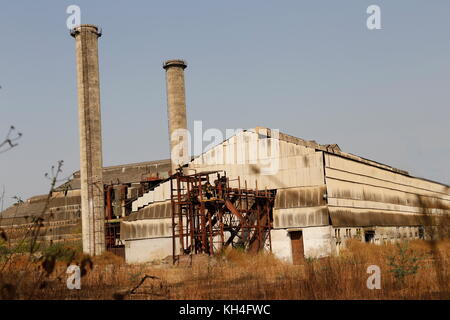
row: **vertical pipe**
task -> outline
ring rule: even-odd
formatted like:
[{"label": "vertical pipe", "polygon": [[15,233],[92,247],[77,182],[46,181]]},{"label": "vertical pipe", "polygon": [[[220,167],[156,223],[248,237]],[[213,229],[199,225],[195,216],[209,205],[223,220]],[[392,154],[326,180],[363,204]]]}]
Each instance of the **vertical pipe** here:
[{"label": "vertical pipe", "polygon": [[[194,216],[195,218],[194,211],[194,207],[192,203],[192,201],[189,201],[188,207],[189,217],[189,221],[188,225],[190,229],[189,231],[190,237],[190,252],[191,256],[194,252],[195,239],[194,241],[195,234],[194,231],[195,225]],[[192,199],[191,189],[193,191],[195,187],[192,184],[192,180],[188,178],[187,187],[187,199]]]},{"label": "vertical pipe", "polygon": [[269,206],[271,202],[269,201],[267,204],[267,217],[268,225],[268,229],[269,247],[271,253],[272,251],[271,237],[272,223],[270,217],[270,208]]},{"label": "vertical pipe", "polygon": [[98,28],[92,25],[81,25],[71,30],[71,35],[75,38],[76,44],[78,104],[80,144],[80,171],[81,191],[82,225],[83,252],[92,255],[102,254],[105,250],[104,189],[102,175],[102,148],[100,102],[98,51],[98,39],[101,35]]},{"label": "vertical pipe", "polygon": [[178,219],[179,227],[179,241],[180,247],[179,249],[180,255],[184,255],[184,243],[183,245],[184,239],[183,230],[182,209],[182,201],[181,196],[182,184],[181,177],[177,175],[177,192],[178,212],[177,212],[179,220]]},{"label": "vertical pipe", "polygon": [[[175,231],[176,226],[175,221],[175,212],[176,212],[174,189],[173,182],[173,178],[171,178],[170,181],[171,194],[172,222],[172,254],[173,264],[175,264],[176,260],[176,243],[175,239],[176,235],[176,229]],[[178,188],[176,192],[179,192]]]},{"label": "vertical pipe", "polygon": [[220,246],[220,250],[223,250],[224,248],[225,241],[224,238],[224,232],[223,215],[223,209],[221,208],[219,208],[219,218],[220,236],[221,242]]},{"label": "vertical pipe", "polygon": [[198,185],[200,206],[201,232],[202,252],[203,253],[207,252],[206,251],[206,242],[207,238],[206,233],[206,217],[204,204],[203,200],[203,196],[202,183],[201,175],[199,173],[198,178]]},{"label": "vertical pipe", "polygon": [[113,188],[110,184],[107,188],[106,195],[106,215],[107,219],[111,219],[113,218],[111,193]]}]

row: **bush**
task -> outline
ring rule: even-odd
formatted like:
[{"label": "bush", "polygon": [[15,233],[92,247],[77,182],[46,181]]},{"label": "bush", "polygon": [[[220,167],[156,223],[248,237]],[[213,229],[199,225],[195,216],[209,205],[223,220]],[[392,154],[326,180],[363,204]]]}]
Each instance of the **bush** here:
[{"label": "bush", "polygon": [[[19,254],[28,253],[31,251],[31,245],[32,247],[31,241],[27,239],[28,240],[18,242],[16,245],[12,244],[11,248],[9,249],[11,253]],[[39,245],[37,243],[34,247],[34,249],[35,251],[39,249]]]},{"label": "bush", "polygon": [[403,282],[406,277],[410,275],[416,274],[419,268],[419,261],[422,259],[419,257],[414,255],[412,250],[409,249],[408,242],[402,243],[396,243],[397,250],[397,254],[387,257],[388,262],[387,264],[391,267],[390,272],[393,273],[395,278],[401,282]]},{"label": "bush", "polygon": [[6,241],[0,240],[0,262],[8,253],[9,255],[10,251],[7,245]]},{"label": "bush", "polygon": [[66,245],[59,243],[55,243],[57,244],[52,244],[44,249],[42,251],[42,255],[45,257],[53,257],[56,261],[60,261],[68,263],[72,262],[77,255],[78,253],[76,249],[71,247],[65,246]]}]

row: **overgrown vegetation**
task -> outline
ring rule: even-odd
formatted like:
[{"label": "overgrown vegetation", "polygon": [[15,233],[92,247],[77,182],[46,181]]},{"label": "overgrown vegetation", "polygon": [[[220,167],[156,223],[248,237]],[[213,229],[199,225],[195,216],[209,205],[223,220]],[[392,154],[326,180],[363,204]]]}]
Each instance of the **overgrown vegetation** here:
[{"label": "overgrown vegetation", "polygon": [[407,276],[416,274],[420,266],[419,262],[421,258],[415,255],[413,251],[409,249],[408,242],[404,241],[403,243],[397,243],[396,246],[397,250],[396,254],[387,257],[388,262],[388,266],[391,267],[390,271],[398,281],[403,282]]},{"label": "overgrown vegetation", "polygon": [[[280,261],[270,254],[251,255],[237,250],[228,250],[222,254],[214,257],[200,256],[193,260],[192,266],[173,266],[169,264],[154,264],[126,265],[122,259],[110,253],[90,259],[78,252],[70,263],[79,265],[82,270],[81,290],[69,290],[66,286],[66,270],[71,249],[67,250],[60,244],[46,250],[49,259],[44,258],[32,263],[33,267],[21,273],[22,280],[13,298],[24,299],[449,299],[449,283],[440,283],[441,277],[435,272],[431,243],[420,240],[412,241],[408,246],[391,244],[378,245],[362,243],[355,240],[348,242],[348,247],[342,251],[340,256],[317,259],[311,259],[303,265],[296,266]],[[367,267],[374,264],[381,268],[381,290],[369,290],[365,284],[368,277]],[[449,275],[450,241],[438,241],[437,246],[442,258],[443,274]],[[16,255],[9,272],[2,273],[2,280],[18,277],[14,270],[24,270],[23,265],[29,263],[25,255]],[[4,282],[2,299],[12,292],[4,288],[11,288],[16,282]],[[393,271],[392,261],[395,261],[395,267],[404,270],[399,273]],[[400,278],[396,274],[404,274]]]},{"label": "overgrown vegetation", "polygon": [[[68,265],[74,261],[77,255],[77,250],[58,244],[48,244],[40,240],[41,231],[44,226],[44,216],[46,212],[56,184],[58,181],[58,176],[62,171],[63,161],[58,161],[57,167],[52,166],[51,170],[51,174],[46,173],[45,176],[50,179],[50,190],[47,196],[45,204],[40,214],[33,216],[31,222],[19,236],[12,239],[9,238],[7,232],[2,228],[0,228],[0,299],[34,299],[38,293],[39,289],[44,289],[48,287],[50,277],[56,275],[56,279],[61,279],[61,274],[55,274],[55,267],[58,261],[63,261]],[[81,261],[82,268],[89,263],[90,257],[83,257]],[[9,140],[8,145],[12,148],[14,147],[13,140]]]}]

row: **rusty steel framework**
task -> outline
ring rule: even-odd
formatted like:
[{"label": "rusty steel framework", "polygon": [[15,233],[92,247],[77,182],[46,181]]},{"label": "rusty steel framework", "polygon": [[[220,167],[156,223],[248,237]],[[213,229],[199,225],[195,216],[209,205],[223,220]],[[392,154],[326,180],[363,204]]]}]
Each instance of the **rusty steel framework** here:
[{"label": "rusty steel framework", "polygon": [[[211,171],[185,175],[180,170],[171,177],[172,230],[173,238],[173,262],[176,263],[181,255],[188,255],[204,253],[210,255],[216,253],[229,246],[242,248],[250,252],[256,252],[263,249],[271,250],[271,241],[270,230],[272,226],[272,210],[275,197],[275,190],[268,190],[248,189],[246,180],[242,189],[239,176],[237,180],[238,188],[229,188],[230,179],[225,174],[221,176],[219,171]],[[218,177],[212,183],[210,179],[214,176]]]}]

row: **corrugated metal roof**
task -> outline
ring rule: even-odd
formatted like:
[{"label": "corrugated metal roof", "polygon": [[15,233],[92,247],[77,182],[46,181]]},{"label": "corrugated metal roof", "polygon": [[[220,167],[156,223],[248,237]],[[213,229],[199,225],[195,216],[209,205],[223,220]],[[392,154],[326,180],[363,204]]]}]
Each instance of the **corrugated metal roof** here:
[{"label": "corrugated metal roof", "polygon": [[34,197],[22,203],[16,204],[1,212],[0,219],[0,225],[9,225],[14,224],[31,222],[32,216],[38,216],[43,214],[47,214],[54,208],[66,206],[76,205],[80,204],[81,200],[79,195],[69,196],[64,197],[64,196],[53,197],[47,200],[47,196],[44,195],[40,196]]},{"label": "corrugated metal roof", "polygon": [[[103,169],[103,180],[104,184],[130,183],[143,181],[146,177],[153,176],[158,176],[164,179],[168,177],[168,173],[171,168],[170,163],[170,159],[165,159],[163,160],[151,161],[145,162],[121,165],[105,167]],[[55,191],[60,191],[68,189],[73,190],[80,189],[80,178],[79,170],[73,174],[73,178],[69,181],[58,187]]]},{"label": "corrugated metal roof", "polygon": [[[171,168],[169,159],[160,160],[114,166],[104,167],[103,172],[103,180],[105,184],[120,183],[130,183],[143,181],[147,177],[154,176],[158,176],[162,179],[168,178],[168,172]],[[30,198],[23,203],[16,204],[8,208],[0,213],[0,224],[4,223],[9,224],[9,219],[14,218],[15,222],[21,221],[21,223],[26,223],[25,218],[42,214],[47,200],[48,195],[38,195]],[[68,205],[79,205],[81,201],[79,194],[80,185],[79,170],[73,174],[72,179],[55,189],[55,192],[59,192],[58,196],[52,197],[48,207],[51,208]],[[60,192],[69,190],[70,194],[66,196]],[[7,221],[2,222],[1,219],[7,219]]]},{"label": "corrugated metal roof", "polygon": [[406,214],[403,212],[390,212],[382,210],[372,210],[349,208],[335,208],[329,207],[329,212],[331,219],[332,225],[336,227],[356,227],[379,226],[409,226],[432,225],[436,225],[439,220],[434,215],[431,221],[431,216],[424,214]]}]

